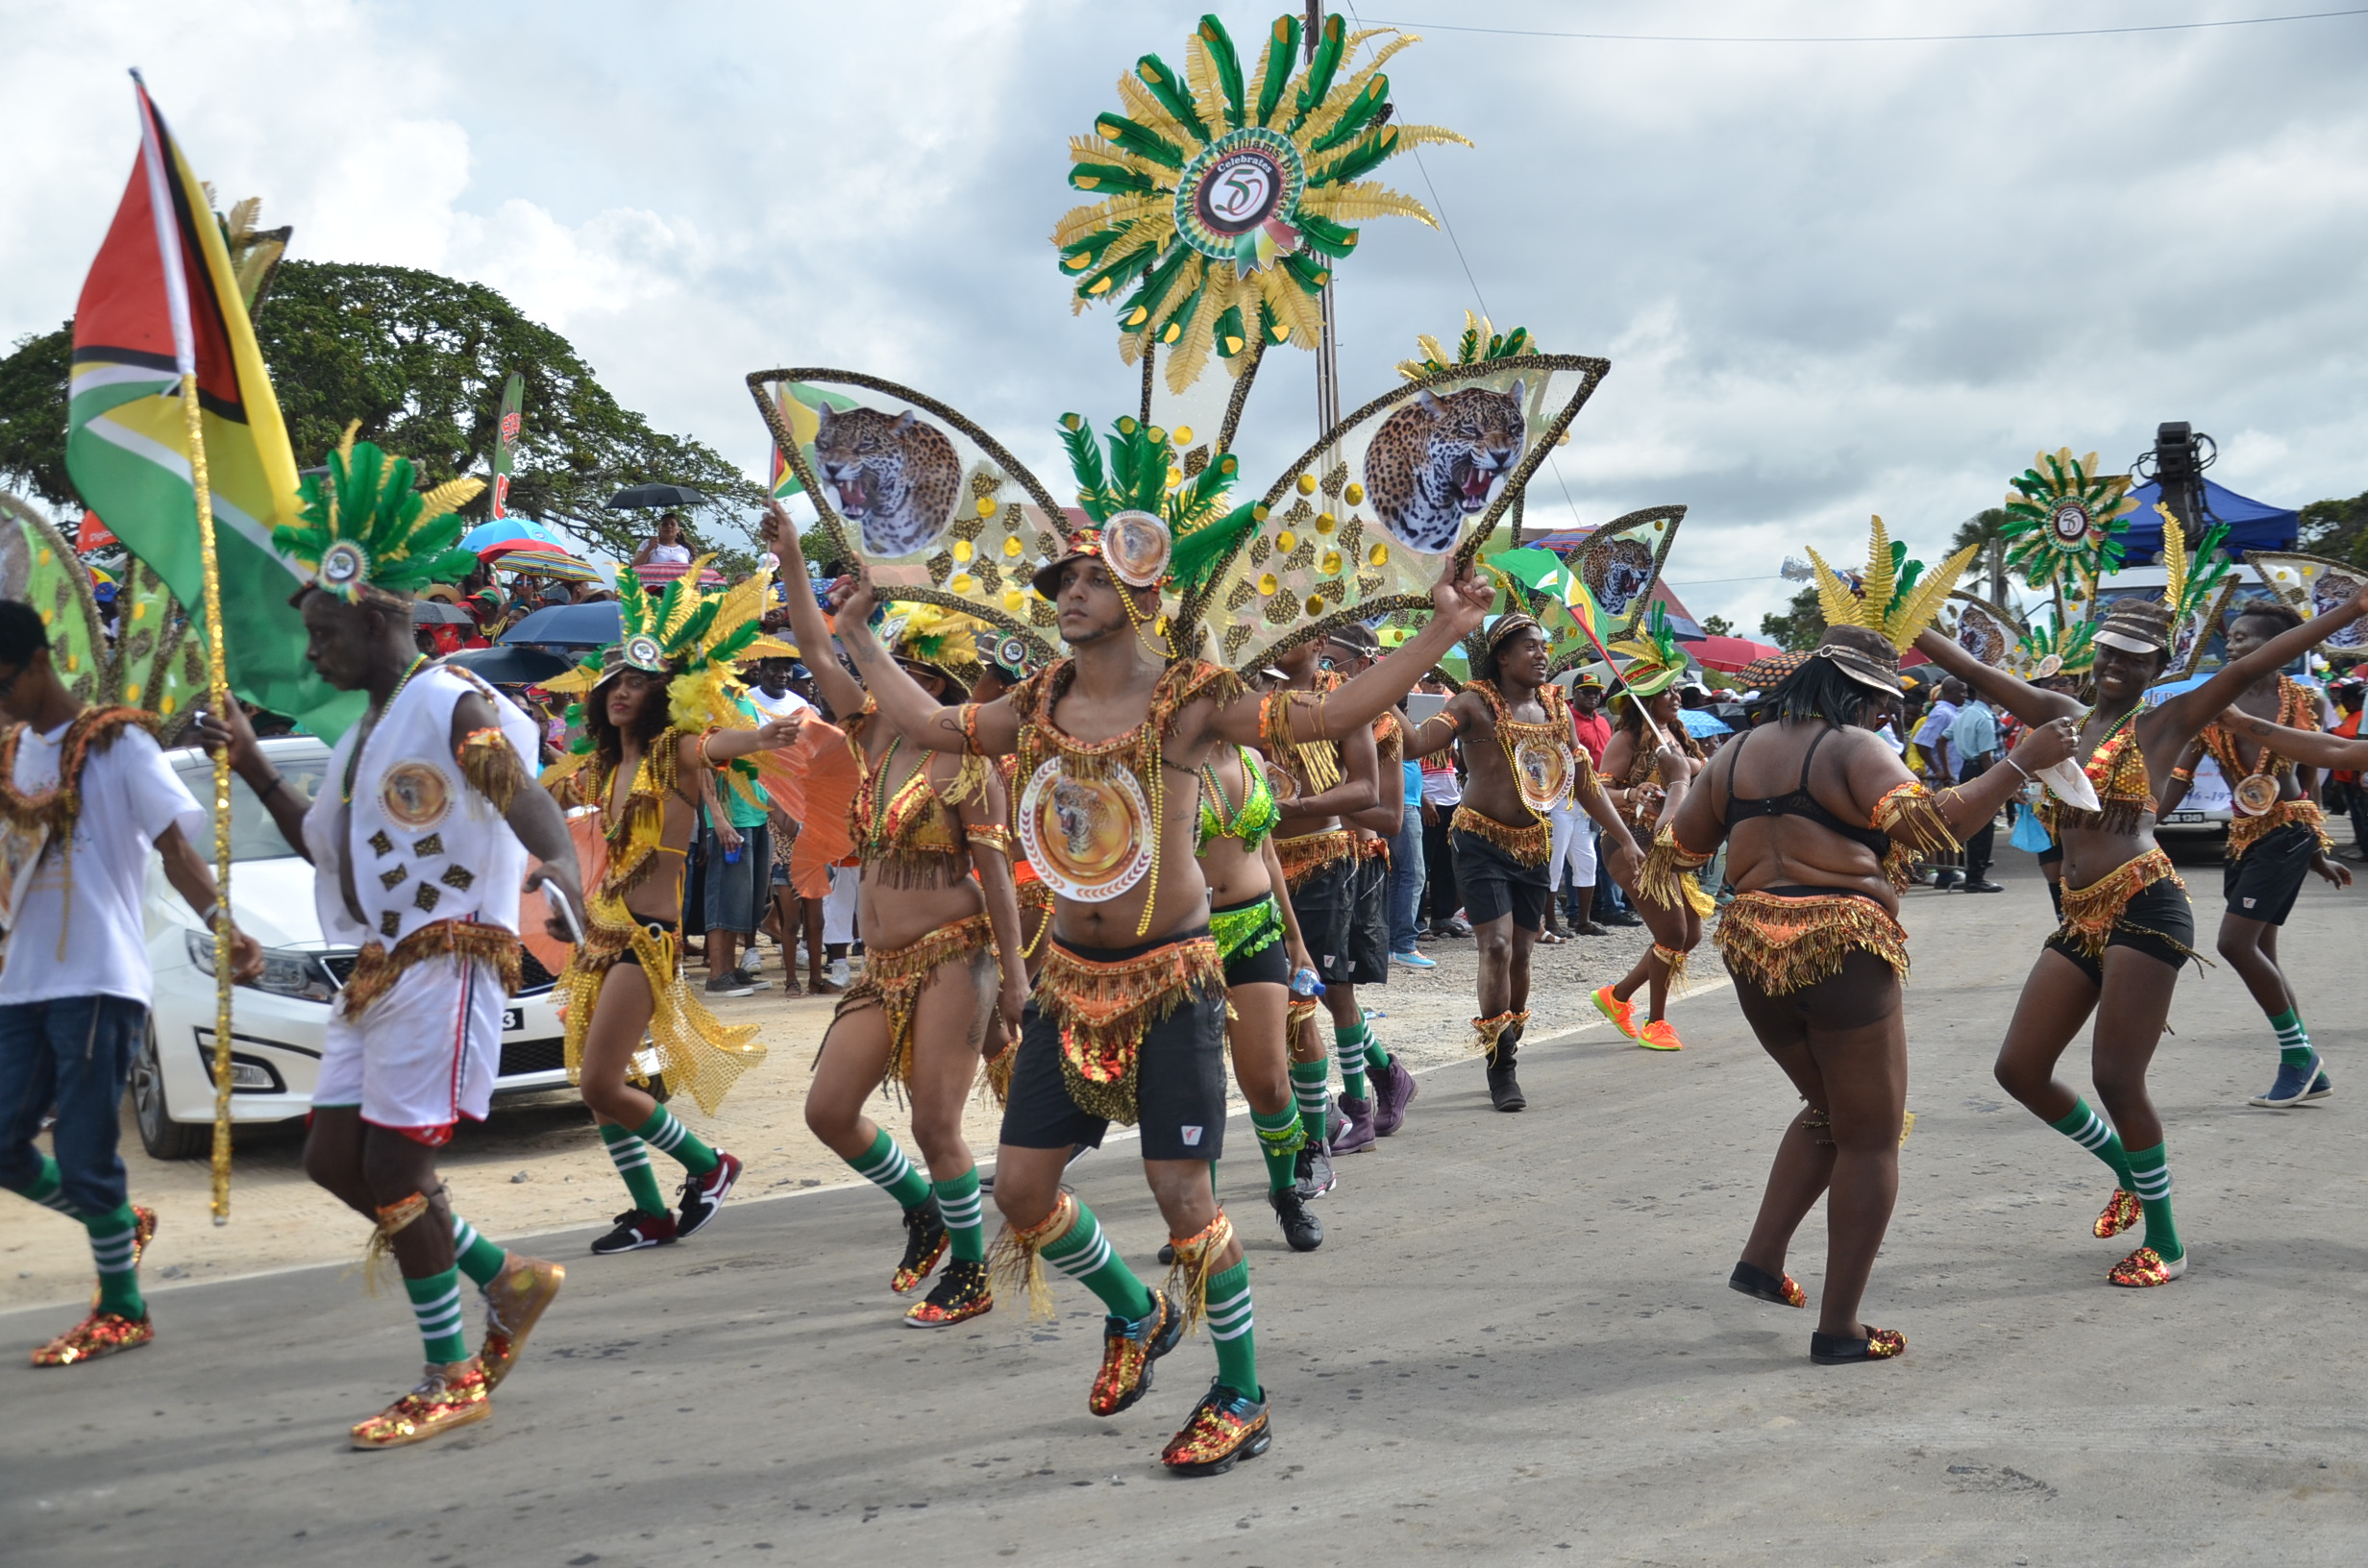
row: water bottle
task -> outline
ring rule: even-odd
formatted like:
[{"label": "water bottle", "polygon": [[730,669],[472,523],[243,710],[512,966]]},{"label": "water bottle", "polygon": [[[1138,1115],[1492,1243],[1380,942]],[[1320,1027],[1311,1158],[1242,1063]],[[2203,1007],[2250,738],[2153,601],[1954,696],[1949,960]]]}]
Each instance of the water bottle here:
[{"label": "water bottle", "polygon": [[1292,994],[1303,1000],[1325,995],[1326,988],[1313,968],[1302,967],[1295,972],[1290,988]]}]

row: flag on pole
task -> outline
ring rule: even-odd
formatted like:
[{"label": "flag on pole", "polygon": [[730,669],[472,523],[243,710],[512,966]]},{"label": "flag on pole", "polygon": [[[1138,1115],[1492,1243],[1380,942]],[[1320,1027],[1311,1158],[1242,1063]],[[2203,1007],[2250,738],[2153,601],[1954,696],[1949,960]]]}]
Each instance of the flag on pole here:
[{"label": "flag on pole", "polygon": [[507,378],[500,404],[496,445],[492,459],[492,480],[489,517],[493,520],[505,519],[509,515],[506,503],[512,478],[516,444],[522,432],[523,375],[515,371]]},{"label": "flag on pole", "polygon": [[196,376],[216,531],[222,601],[237,607],[223,626],[227,678],[234,693],[333,742],[358,718],[366,698],[329,687],[305,660],[306,631],[291,600],[302,578],[271,544],[272,528],[299,512],[297,468],[222,234],[203,189],[140,85],[142,148],[114,218],[82,291],[74,325],[66,462],[76,489],[132,553],[152,568],[194,620],[202,613],[204,579],[190,439],[180,396],[184,365]]},{"label": "flag on pole", "polygon": [[[815,388],[802,382],[788,384],[775,394],[783,422],[800,445],[811,445],[820,426],[817,408],[826,406],[838,413],[859,406],[853,399]],[[802,493],[803,487],[777,444],[773,450],[771,468],[772,496],[777,501]]]}]

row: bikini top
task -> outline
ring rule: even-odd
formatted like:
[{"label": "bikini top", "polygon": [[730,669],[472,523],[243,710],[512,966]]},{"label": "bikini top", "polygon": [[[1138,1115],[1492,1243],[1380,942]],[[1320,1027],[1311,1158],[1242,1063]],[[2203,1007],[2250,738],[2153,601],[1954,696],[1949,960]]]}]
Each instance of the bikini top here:
[{"label": "bikini top", "polygon": [[1203,852],[1211,842],[1220,837],[1239,840],[1245,852],[1255,853],[1279,821],[1279,808],[1269,784],[1261,760],[1253,750],[1236,744],[1235,748],[1247,787],[1246,796],[1227,821],[1225,793],[1213,763],[1204,763],[1202,770],[1203,784],[1196,834],[1196,853]]},{"label": "bikini top", "polygon": [[851,839],[865,866],[889,868],[902,880],[948,874],[960,875],[965,869],[952,863],[968,851],[967,837],[954,809],[984,793],[988,765],[985,758],[965,754],[954,779],[941,789],[930,779],[926,750],[900,783],[891,784],[905,741],[896,734],[876,764],[867,761],[863,736],[877,713],[870,698],[845,727],[850,747],[857,766],[859,781],[849,807]]},{"label": "bikini top", "polygon": [[[2239,757],[2234,737],[2217,719],[2201,732],[2200,738],[2224,775],[2232,784],[2249,772],[2282,777],[2294,772],[2295,761],[2263,745],[2258,747],[2255,766],[2248,770]],[[2274,723],[2286,727],[2306,730],[2319,729],[2316,706],[2306,689],[2289,677],[2279,676],[2279,708]]]},{"label": "bikini top", "polygon": [[1867,824],[1850,822],[1817,801],[1807,786],[1813,755],[1835,727],[1821,728],[1805,752],[1795,789],[1783,795],[1746,798],[1734,796],[1734,781],[1740,751],[1750,739],[1749,733],[1736,740],[1727,778],[1728,797],[1724,821],[1729,830],[1738,821],[1755,818],[1794,817],[1804,819],[1862,846],[1880,858],[1889,852],[1892,842],[1889,835]]},{"label": "bikini top", "polygon": [[[2035,810],[2042,824],[2060,837],[2061,828],[2068,826],[2120,833],[2134,832],[2143,817],[2157,813],[2159,804],[2152,791],[2150,773],[2134,729],[2139,709],[2134,708],[2122,717],[2098,744],[2082,767],[2100,799],[2100,809],[2091,813],[2061,802],[2050,792],[2043,792]],[[2083,726],[2095,711],[2093,707],[2082,715],[2079,723]]]}]

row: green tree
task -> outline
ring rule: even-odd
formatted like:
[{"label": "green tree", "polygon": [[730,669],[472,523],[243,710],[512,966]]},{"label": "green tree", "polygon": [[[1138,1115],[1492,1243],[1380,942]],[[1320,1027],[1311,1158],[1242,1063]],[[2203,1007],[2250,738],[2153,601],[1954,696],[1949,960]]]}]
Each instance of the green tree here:
[{"label": "green tree", "polygon": [[1706,636],[1731,636],[1735,634],[1733,623],[1723,616],[1713,615],[1703,619],[1700,625]]},{"label": "green tree", "polygon": [[2331,499],[2310,502],[2300,509],[2299,548],[2357,566],[2368,566],[2368,492],[2348,500]]},{"label": "green tree", "polygon": [[1806,651],[1817,647],[1827,626],[1817,589],[1813,584],[1800,590],[1790,599],[1786,613],[1764,615],[1760,626],[1761,635],[1773,641],[1788,650]]},{"label": "green tree", "polygon": [[[359,436],[413,460],[427,483],[490,469],[502,385],[513,370],[526,378],[526,411],[508,502],[511,513],[559,524],[614,553],[629,556],[651,531],[648,514],[613,511],[604,503],[618,488],[640,482],[678,482],[706,494],[713,504],[686,521],[695,545],[703,531],[738,541],[764,493],[706,445],[653,430],[644,417],[619,404],[562,335],[527,318],[494,289],[414,269],[287,260],[275,271],[268,308],[258,315],[258,336],[300,465],[318,465],[351,420],[360,421]],[[0,477],[26,485],[60,506],[79,504],[62,462],[71,322],[56,332],[26,339],[0,364]],[[485,516],[490,499],[481,495],[469,511]]]},{"label": "green tree", "polygon": [[1963,586],[1986,593],[1993,603],[2007,604],[2008,574],[2006,560],[2010,542],[2003,531],[2010,518],[2004,508],[1992,506],[1962,522],[1948,549],[1951,555],[1970,546],[1979,546],[1981,552],[1972,563]]}]

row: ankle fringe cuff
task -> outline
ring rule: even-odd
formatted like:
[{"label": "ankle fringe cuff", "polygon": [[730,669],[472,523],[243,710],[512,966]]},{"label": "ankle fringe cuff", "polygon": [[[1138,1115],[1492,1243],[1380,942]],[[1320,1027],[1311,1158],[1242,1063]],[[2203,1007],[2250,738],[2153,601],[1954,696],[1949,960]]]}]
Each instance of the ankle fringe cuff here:
[{"label": "ankle fringe cuff", "polygon": [[1207,1285],[1214,1259],[1222,1253],[1236,1233],[1221,1208],[1210,1224],[1189,1238],[1170,1238],[1174,1257],[1164,1286],[1165,1292],[1184,1312],[1184,1334],[1194,1333],[1205,1315]]},{"label": "ankle fringe cuff", "polygon": [[1650,949],[1652,956],[1664,963],[1667,972],[1666,990],[1669,996],[1684,995],[1687,990],[1688,961],[1690,949],[1673,949],[1655,943]]},{"label": "ankle fringe cuff", "polygon": [[377,1224],[366,1246],[361,1265],[365,1293],[374,1297],[381,1292],[384,1273],[393,1261],[393,1238],[428,1212],[432,1204],[426,1195],[417,1191],[394,1204],[377,1209]]},{"label": "ankle fringe cuff", "polygon": [[1496,1053],[1500,1037],[1518,1022],[1524,1020],[1526,1016],[1509,1011],[1488,1017],[1476,1017],[1471,1020],[1475,1033],[1475,1050],[1492,1062]]},{"label": "ankle fringe cuff", "polygon": [[1006,1220],[991,1249],[987,1262],[991,1279],[1004,1289],[1025,1293],[1028,1322],[1049,1321],[1057,1316],[1057,1307],[1044,1273],[1041,1253],[1045,1246],[1066,1235],[1074,1223],[1077,1210],[1073,1196],[1063,1190],[1050,1214],[1036,1226],[1020,1229]]}]

